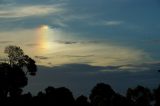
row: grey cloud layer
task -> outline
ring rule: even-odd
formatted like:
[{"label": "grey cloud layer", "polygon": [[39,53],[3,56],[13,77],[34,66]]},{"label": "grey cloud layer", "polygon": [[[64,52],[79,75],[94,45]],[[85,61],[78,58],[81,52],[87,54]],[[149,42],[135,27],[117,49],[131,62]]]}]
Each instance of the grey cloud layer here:
[{"label": "grey cloud layer", "polygon": [[[141,85],[153,88],[158,86],[160,79],[159,80],[160,74],[154,69],[153,69],[142,71],[134,72],[125,70],[118,69],[122,67],[120,66],[108,66],[104,67],[98,66],[93,66],[85,64],[65,64],[67,65],[63,65],[54,67],[49,67],[39,66],[39,71],[35,79],[30,79],[29,82],[29,86],[25,89],[30,91],[32,88],[32,92],[36,93],[35,92],[45,88],[47,86],[54,86],[56,87],[65,86],[69,88],[74,92],[75,96],[77,96],[81,94],[87,95],[89,94],[92,87],[97,83],[102,82],[110,84],[115,90],[124,94],[128,87],[134,87],[140,84]],[[151,67],[158,64],[149,64],[148,67]],[[113,70],[111,71],[100,71],[102,70]]]}]

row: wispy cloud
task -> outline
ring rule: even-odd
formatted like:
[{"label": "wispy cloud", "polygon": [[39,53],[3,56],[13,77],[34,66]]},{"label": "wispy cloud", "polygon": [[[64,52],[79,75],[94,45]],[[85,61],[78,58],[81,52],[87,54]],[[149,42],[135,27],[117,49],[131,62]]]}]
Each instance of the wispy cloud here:
[{"label": "wispy cloud", "polygon": [[159,63],[160,65],[160,62],[158,61],[152,61],[150,62],[146,62],[139,64],[130,64],[122,65],[119,69],[131,71],[137,72],[138,71],[145,71],[149,70],[158,71],[160,68]]},{"label": "wispy cloud", "polygon": [[79,58],[84,58],[89,57],[93,57],[95,55],[64,55],[64,57],[69,57],[74,58],[72,57]]},{"label": "wispy cloud", "polygon": [[36,60],[37,59],[45,60],[49,58],[48,57],[42,56],[35,56]]},{"label": "wispy cloud", "polygon": [[52,5],[23,5],[25,6],[19,5],[8,5],[7,7],[3,6],[1,6],[0,14],[0,18],[19,18],[23,17],[38,16],[43,16],[51,14],[55,14],[63,11],[63,9],[58,6],[54,5],[56,6]]},{"label": "wispy cloud", "polygon": [[80,14],[76,13],[78,14],[72,13],[72,12],[67,9],[69,8],[64,8],[65,10],[66,11],[62,13],[64,14],[59,15],[58,18],[53,18],[51,22],[53,24],[57,26],[64,27],[64,28],[73,27],[69,24],[76,22],[74,21],[79,22],[86,22],[86,24],[89,20],[90,18],[91,20],[92,15]]},{"label": "wispy cloud", "polygon": [[123,21],[104,21],[104,25],[109,26],[115,26],[120,25],[124,23]]},{"label": "wispy cloud", "polygon": [[118,26],[124,24],[126,22],[119,20],[103,20],[95,22],[90,22],[90,25],[99,26],[112,26],[110,27],[114,26]]},{"label": "wispy cloud", "polygon": [[110,72],[124,72],[122,71],[127,72],[136,72],[151,71],[158,72],[158,71],[160,68],[159,63],[160,65],[160,62],[152,62],[148,63],[144,63],[135,65],[135,64],[118,65],[114,65],[102,66],[92,65],[81,63],[79,63],[65,64],[52,67],[52,69],[57,70],[66,71],[73,72],[77,72],[82,73],[80,72],[87,73],[99,73],[103,72],[103,73],[107,72],[105,73]]},{"label": "wispy cloud", "polygon": [[[53,29],[53,34],[47,36],[48,38],[43,41],[37,41],[42,37],[36,35],[35,29],[27,30],[29,29],[18,29],[5,32],[1,32],[0,36],[3,41],[13,41],[18,45],[19,45],[24,48],[27,53],[28,54],[32,56],[46,56],[46,55],[52,58],[47,59],[47,63],[54,60],[54,65],[57,65],[71,63],[87,63],[93,65],[98,65],[102,66],[111,65],[120,65],[130,63],[140,63],[150,59],[150,55],[142,50],[136,49],[134,49],[130,47],[126,47],[122,45],[118,45],[113,42],[108,42],[100,40],[101,41],[95,40],[86,40],[74,39],[72,37],[73,35],[64,31],[60,29]],[[48,44],[48,48],[44,49],[40,45],[44,43]],[[58,40],[59,38],[58,42],[55,42],[57,38]],[[43,63],[45,66],[46,62]],[[69,38],[71,38],[73,39],[69,39]]]},{"label": "wispy cloud", "polygon": [[98,40],[92,40],[82,41],[70,40],[71,41],[67,40],[55,40],[54,42],[61,44],[101,44],[105,42],[106,41]]},{"label": "wispy cloud", "polygon": [[149,63],[144,63],[135,65],[135,64],[118,65],[112,66],[113,65],[105,66],[95,66],[87,64],[76,63],[72,64],[65,64],[58,66],[52,67],[56,69],[58,68],[61,69],[65,69],[62,71],[70,71],[77,72],[81,72],[83,71],[87,73],[88,72],[93,73],[97,72],[95,73],[102,72],[113,72],[118,71],[116,72],[120,71],[118,72],[122,71],[127,72],[136,72],[147,71],[151,71],[158,72],[158,71],[160,68],[159,63],[160,65],[160,62],[153,62]]},{"label": "wispy cloud", "polygon": [[92,65],[106,66],[107,65],[123,65],[128,63],[132,64],[141,63],[147,60],[150,60],[150,56],[146,53],[140,50],[124,47],[112,45],[107,43],[103,44],[104,43],[100,44],[88,43],[87,44],[83,43],[77,43],[79,44],[71,45],[67,45],[69,46],[64,45],[63,47],[59,47],[56,51],[56,49],[54,49],[53,53],[49,54],[51,56],[55,56],[51,58],[56,61],[53,63],[56,65],[70,63],[86,63]]},{"label": "wispy cloud", "polygon": [[79,42],[74,41],[67,41],[57,40],[55,41],[54,42],[62,44],[75,44]]}]

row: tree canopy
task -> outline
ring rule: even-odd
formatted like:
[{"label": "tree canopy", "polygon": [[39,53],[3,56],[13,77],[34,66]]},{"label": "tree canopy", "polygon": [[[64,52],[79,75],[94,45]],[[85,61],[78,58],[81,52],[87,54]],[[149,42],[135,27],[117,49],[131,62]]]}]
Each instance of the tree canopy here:
[{"label": "tree canopy", "polygon": [[[9,96],[13,96],[17,95],[21,93],[23,87],[27,85],[28,81],[27,74],[29,73],[31,75],[35,75],[37,71],[37,67],[35,61],[27,55],[25,55],[23,51],[20,47],[12,45],[8,46],[7,46],[4,51],[8,56],[8,62],[0,64],[0,99],[4,99],[5,98],[9,95]],[[24,70],[24,68],[25,66],[27,70]]]},{"label": "tree canopy", "polygon": [[14,67],[12,66],[18,66],[20,68],[26,67],[27,68],[27,72],[25,73],[29,72],[31,75],[35,75],[35,74],[37,70],[37,68],[34,60],[27,55],[25,55],[23,51],[20,47],[12,45],[8,46],[7,46],[4,51],[4,53],[6,53],[8,55],[9,61],[10,66]]}]

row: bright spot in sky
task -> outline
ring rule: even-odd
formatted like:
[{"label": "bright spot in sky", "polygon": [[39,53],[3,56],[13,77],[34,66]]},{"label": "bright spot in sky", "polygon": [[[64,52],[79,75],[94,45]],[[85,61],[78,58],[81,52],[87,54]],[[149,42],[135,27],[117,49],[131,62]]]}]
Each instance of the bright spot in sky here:
[{"label": "bright spot in sky", "polygon": [[52,40],[53,32],[52,34],[52,29],[47,25],[40,25],[42,26],[38,27],[37,32],[37,42],[39,45],[38,49],[40,50],[37,50],[42,52],[47,50],[50,49],[51,45],[50,43],[51,41],[49,40]]},{"label": "bright spot in sky", "polygon": [[49,29],[49,26],[47,25],[42,25],[42,29],[47,30]]}]

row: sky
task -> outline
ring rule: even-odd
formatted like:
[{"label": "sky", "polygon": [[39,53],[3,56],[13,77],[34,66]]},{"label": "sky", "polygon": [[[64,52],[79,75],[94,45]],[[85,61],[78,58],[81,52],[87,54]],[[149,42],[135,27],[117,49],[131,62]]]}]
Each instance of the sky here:
[{"label": "sky", "polygon": [[[123,75],[118,72],[130,72],[136,74],[143,71],[150,72],[151,70],[154,72],[159,69],[160,59],[160,21],[160,4],[159,0],[0,0],[0,57],[2,61],[6,56],[3,52],[5,47],[8,45],[16,45],[21,47],[24,51],[27,54],[34,59],[41,68],[41,70],[47,69],[50,70],[55,69],[56,66],[63,69],[64,65],[67,69],[71,67],[75,70],[84,71],[85,69],[87,73],[92,68],[99,67],[95,69],[100,73],[103,72],[103,75],[108,76],[107,72],[113,71],[117,70],[118,74],[115,75]],[[94,81],[102,74],[97,74],[92,80]],[[49,73],[41,78],[47,81],[46,78]],[[64,81],[56,79],[61,83],[65,85]],[[104,78],[99,81],[103,81],[110,82]],[[142,77],[145,83],[149,79],[145,80],[146,77]],[[160,81],[159,77],[155,77],[159,81]],[[81,66],[82,70],[77,69]],[[78,78],[84,77],[83,74]],[[60,71],[62,75],[64,71]],[[115,78],[111,78],[111,82]],[[118,79],[114,82],[118,83]],[[76,84],[73,84],[72,88]],[[84,86],[87,84],[81,84]],[[156,83],[151,85],[157,85]]]}]

